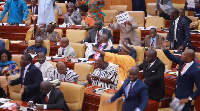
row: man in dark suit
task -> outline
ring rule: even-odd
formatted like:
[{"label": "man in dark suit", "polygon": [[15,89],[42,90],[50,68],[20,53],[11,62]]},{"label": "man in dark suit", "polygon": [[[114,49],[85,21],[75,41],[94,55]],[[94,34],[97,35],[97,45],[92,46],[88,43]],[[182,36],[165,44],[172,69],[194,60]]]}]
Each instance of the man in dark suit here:
[{"label": "man in dark suit", "polygon": [[36,105],[37,109],[41,110],[42,109],[58,110],[69,111],[69,109],[64,99],[63,93],[59,90],[53,87],[49,81],[44,81],[40,83],[40,93],[34,97],[30,99],[29,103],[28,101],[28,105],[30,108],[33,104],[37,103],[40,105]]},{"label": "man in dark suit", "polygon": [[161,60],[157,57],[157,53],[155,49],[150,49],[146,54],[146,58],[143,63],[138,66],[139,68],[139,70],[143,70],[143,74],[144,78],[143,80],[148,87],[148,91],[149,99],[151,99],[159,102],[164,96],[165,94],[165,89],[164,76],[165,66]]},{"label": "man in dark suit", "polygon": [[37,1],[39,0],[31,0],[31,5],[27,7],[29,8],[27,9],[31,9],[32,14],[34,14],[38,15],[38,8]]},{"label": "man in dark suit", "polygon": [[145,12],[145,16],[147,16],[146,9],[145,0],[132,0],[132,11],[144,11]]},{"label": "man in dark suit", "polygon": [[0,40],[0,51],[4,49],[5,49],[5,42],[2,40]]},{"label": "man in dark suit", "polygon": [[156,28],[151,28],[150,31],[150,35],[146,35],[145,39],[142,41],[141,40],[141,44],[145,46],[145,47],[149,47],[158,48],[158,50],[161,46],[161,43],[165,38],[161,36],[158,34],[157,35],[157,31]]},{"label": "man in dark suit", "polygon": [[127,79],[124,82],[122,86],[118,91],[113,97],[111,97],[109,101],[104,101],[103,105],[111,103],[124,94],[125,96],[125,98],[123,106],[123,111],[144,111],[145,109],[148,105],[148,87],[144,82],[139,79],[138,80],[139,74],[139,68],[137,67],[131,67],[130,71],[129,69],[129,74]]},{"label": "man in dark suit", "polygon": [[185,18],[179,16],[179,10],[174,8],[175,9],[172,9],[170,17],[171,17],[169,32],[166,39],[167,41],[171,41],[171,49],[178,49],[179,51],[183,50],[186,45],[190,43],[191,37],[189,26],[189,24]]},{"label": "man in dark suit", "polygon": [[[185,105],[182,111],[190,111],[191,103],[191,101],[196,99],[200,94],[200,70],[194,60],[195,58],[195,54],[194,50],[185,48],[187,49],[183,52],[181,58],[177,57],[178,56],[173,56],[167,48],[166,50],[166,43],[163,43],[162,48],[163,46],[163,51],[168,58],[169,59],[174,62],[178,64],[179,64],[178,77],[177,76],[176,94],[176,98],[178,98],[179,99],[181,104],[185,104]],[[193,92],[194,84],[195,83],[197,90]]]},{"label": "man in dark suit", "polygon": [[0,98],[6,98],[6,96],[5,92],[1,86],[0,88]]},{"label": "man in dark suit", "polygon": [[9,85],[10,84],[12,86],[19,84],[23,85],[22,86],[20,93],[22,94],[22,101],[28,101],[37,94],[38,94],[40,86],[41,81],[43,81],[42,74],[40,70],[32,63],[32,58],[30,54],[25,53],[25,54],[22,55],[20,63],[21,67],[22,67],[20,77],[14,80],[10,81]]},{"label": "man in dark suit", "polygon": [[79,42],[81,43],[85,42],[92,43],[97,43],[97,41],[101,34],[106,34],[108,36],[108,40],[109,38],[112,42],[113,40],[113,38],[111,34],[111,31],[106,29],[102,28],[102,21],[101,20],[95,21],[95,24],[94,29],[91,30],[88,36],[85,40]]}]

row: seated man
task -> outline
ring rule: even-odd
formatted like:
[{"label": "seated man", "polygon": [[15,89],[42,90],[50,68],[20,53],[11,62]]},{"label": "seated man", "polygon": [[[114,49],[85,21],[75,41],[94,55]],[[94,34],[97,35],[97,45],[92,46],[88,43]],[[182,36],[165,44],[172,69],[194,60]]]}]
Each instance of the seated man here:
[{"label": "seated man", "polygon": [[79,77],[79,75],[71,69],[67,68],[64,62],[58,61],[60,62],[57,62],[56,66],[57,68],[53,70],[52,71],[48,77],[51,81],[52,80],[59,79],[60,81],[73,82],[77,82]]},{"label": "seated man", "polygon": [[2,40],[0,40],[0,51],[4,49],[5,49],[5,42]]},{"label": "seated man", "polygon": [[58,49],[58,53],[59,57],[60,55],[64,55],[66,57],[76,57],[76,52],[69,44],[69,39],[65,37],[63,37],[62,39],[61,37],[60,44],[60,48]]},{"label": "seated man", "polygon": [[46,60],[46,54],[42,52],[38,53],[37,57],[38,55],[38,62],[35,63],[35,66],[39,68],[42,73],[42,77],[45,78],[47,78],[50,73],[54,68],[54,66],[50,63],[47,61]]},{"label": "seated man", "polygon": [[150,35],[146,35],[145,39],[142,41],[141,42],[142,46],[149,47],[157,48],[160,49],[161,48],[161,44],[163,40],[164,42],[165,38],[157,34],[157,32],[156,28],[151,28],[150,31]]},{"label": "seated man", "polygon": [[[51,22],[47,25],[47,28],[40,28],[36,25],[36,21],[37,17],[36,16],[32,16],[32,18],[34,25],[34,33],[35,31],[34,35],[35,37],[39,36],[44,40],[50,40],[52,42],[58,42],[60,39],[59,33],[54,30],[56,26],[56,23]],[[45,27],[46,27],[46,26],[42,26]]]},{"label": "seated man", "polygon": [[81,5],[79,8],[81,16],[82,16],[82,21],[81,22],[82,28],[79,29],[85,30],[89,30],[94,28],[94,24],[95,22],[94,18],[90,17],[92,16],[88,14],[88,10],[89,10],[87,5]]},{"label": "seated man", "polygon": [[44,40],[40,37],[37,37],[35,40],[35,45],[29,46],[25,51],[24,49],[24,53],[29,53],[36,54],[34,53],[39,54],[37,53],[42,52],[46,54],[47,54],[47,48],[43,46],[42,47],[43,41]]},{"label": "seated man", "polygon": [[90,74],[87,75],[87,79],[90,84],[100,86],[103,88],[105,88],[116,89],[117,87],[118,76],[118,72],[115,67],[109,65],[109,63],[104,61],[104,57],[105,56],[101,55],[96,62],[96,64],[98,68],[94,70],[93,74],[92,75]]},{"label": "seated man", "polygon": [[144,78],[143,81],[148,87],[148,91],[149,99],[151,99],[159,102],[164,96],[165,94],[165,87],[164,76],[165,66],[163,62],[157,57],[157,53],[155,49],[149,49],[146,54],[146,58],[143,63],[138,66],[139,68],[139,70],[143,70],[143,74]]},{"label": "seated man", "polygon": [[31,9],[32,14],[33,14],[37,15],[38,13],[38,9],[37,0],[31,0],[31,5],[27,7],[29,8],[27,9]]},{"label": "seated man", "polygon": [[102,21],[100,20],[96,21],[95,20],[95,25],[94,29],[91,30],[88,36],[85,40],[79,42],[81,43],[85,42],[92,43],[97,43],[97,41],[100,36],[100,35],[105,34],[108,36],[108,40],[111,39],[109,40],[113,41],[113,38],[110,30],[102,28]]},{"label": "seated man", "polygon": [[66,103],[62,92],[59,90],[53,87],[49,81],[44,81],[40,83],[40,93],[34,97],[31,98],[28,103],[28,107],[32,107],[34,103],[35,104],[36,104],[37,109],[39,110],[46,109],[51,110],[55,110],[70,111]]},{"label": "seated man", "polygon": [[62,15],[62,11],[60,6],[54,3],[56,2],[54,0],[53,6],[54,10],[58,10],[59,14],[57,15],[61,16]]},{"label": "seated man", "polygon": [[77,10],[74,4],[70,3],[69,2],[67,9],[68,12],[66,13],[64,17],[64,21],[66,24],[69,23],[72,25],[81,25],[81,22],[82,18],[80,12],[78,11]]},{"label": "seated man", "polygon": [[111,103],[124,94],[125,97],[123,107],[123,111],[145,111],[145,109],[148,105],[148,86],[142,81],[138,78],[139,76],[139,71],[138,67],[131,67],[128,74],[128,78],[124,81],[123,86],[116,92],[114,96],[109,99],[111,100],[106,101],[105,100],[103,105],[105,105]]}]

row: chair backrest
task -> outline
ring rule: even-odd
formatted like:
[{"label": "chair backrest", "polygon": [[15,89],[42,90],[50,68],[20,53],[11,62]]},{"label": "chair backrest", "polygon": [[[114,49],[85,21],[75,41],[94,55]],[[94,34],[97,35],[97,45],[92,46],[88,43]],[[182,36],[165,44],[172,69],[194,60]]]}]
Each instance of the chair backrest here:
[{"label": "chair backrest", "polygon": [[[171,69],[172,63],[172,61],[167,58],[164,53],[161,49],[156,49],[157,53],[157,57],[164,63],[166,69]],[[173,55],[174,52],[170,50],[170,51]]]},{"label": "chair backrest", "polygon": [[104,12],[106,16],[104,18],[104,25],[107,26],[110,24],[110,15],[113,15],[114,17],[113,23],[114,22],[116,22],[115,16],[117,15],[117,11],[115,10],[102,10],[102,12]]},{"label": "chair backrest", "polygon": [[31,24],[31,13],[32,15],[31,9],[28,9],[29,13],[28,14],[27,20],[24,22],[28,25]]},{"label": "chair backrest", "polygon": [[155,16],[156,15],[155,12],[156,3],[147,3],[147,14],[152,15],[150,16]]},{"label": "chair backrest", "polygon": [[62,15],[66,14],[67,12],[66,4],[64,3],[57,3],[55,4],[59,5],[62,11]]},{"label": "chair backrest", "polygon": [[58,10],[54,10],[55,16],[55,21],[58,26],[58,21],[59,11]]},{"label": "chair backrest", "polygon": [[163,17],[159,17],[153,16],[155,17],[148,17],[146,18],[146,22],[145,27],[154,26],[158,28],[162,28],[160,27],[165,28],[165,19]]},{"label": "chair backrest", "polygon": [[63,36],[63,30],[61,29],[54,29],[54,31],[58,32],[61,39]]},{"label": "chair backrest", "polygon": [[116,10],[118,15],[119,10],[120,11],[125,11],[123,12],[127,11],[128,6],[126,5],[110,5],[110,10]]},{"label": "chair backrest", "polygon": [[81,110],[82,109],[82,105],[84,97],[84,90],[85,90],[83,85],[80,85],[72,83],[65,82],[61,82],[60,86],[60,90],[63,94],[66,102],[70,110],[71,111]]},{"label": "chair backrest", "polygon": [[9,39],[2,39],[0,40],[4,41],[5,45],[5,49],[9,50],[9,43],[10,45]]},{"label": "chair backrest", "polygon": [[23,55],[14,55],[16,54],[12,55],[12,61],[16,62],[16,64],[17,64],[19,68],[21,68],[20,64],[21,56]]},{"label": "chair backrest", "polygon": [[32,27],[27,31],[25,40],[27,43],[30,39],[31,41],[31,39],[33,36],[34,27]]},{"label": "chair backrest", "polygon": [[156,33],[159,35],[165,38],[166,39],[168,33]]},{"label": "chair backrest", "polygon": [[138,27],[144,27],[145,19],[145,13],[142,11],[128,11],[129,15],[129,16],[133,16],[135,21],[138,25]]},{"label": "chair backrest", "polygon": [[198,17],[190,16],[186,16],[188,17],[193,21],[191,22],[195,22],[198,21]]},{"label": "chair backrest", "polygon": [[200,60],[200,53],[196,52],[195,53],[195,57],[199,60]]},{"label": "chair backrest", "polygon": [[136,59],[135,62],[136,60],[136,65],[138,65],[142,63],[143,63],[144,57],[145,48],[144,47],[136,46],[132,46],[136,51],[137,55]]},{"label": "chair backrest", "polygon": [[[7,80],[5,76],[0,76],[0,83],[3,84],[5,82],[7,82]],[[7,87],[4,87],[3,90],[4,90],[6,95],[7,95]]]},{"label": "chair backrest", "polygon": [[[2,23],[8,23],[8,12],[7,12],[2,21]],[[1,18],[2,11],[0,11],[0,16]]]},{"label": "chair backrest", "polygon": [[93,72],[94,68],[94,66],[89,64],[81,63],[75,63],[74,67],[74,71],[79,75],[79,79],[78,80],[79,82],[83,82],[87,81],[87,77],[86,79],[87,74],[89,74]]},{"label": "chair backrest", "polygon": [[122,111],[123,99],[121,98],[119,98],[112,103],[111,104],[105,105],[103,107],[103,102],[105,101],[107,101],[114,95],[110,94],[109,94],[105,92],[102,94],[101,95],[100,103],[98,111]]},{"label": "chair backrest", "polygon": [[137,28],[139,29],[135,29],[137,33],[139,35],[140,41],[141,39],[141,35],[142,37],[141,30],[142,29]]},{"label": "chair backrest", "polygon": [[177,9],[184,8],[185,4],[183,4],[173,3],[173,7]]},{"label": "chair backrest", "polygon": [[66,36],[69,40],[71,42],[78,42],[85,39],[87,36],[87,31],[85,30],[77,30],[71,29],[67,29],[66,32]]},{"label": "chair backrest", "polygon": [[[47,56],[49,56],[50,52],[50,41],[48,40],[43,40],[43,46],[47,48]],[[35,40],[29,40],[28,43],[28,47],[34,45],[35,45]]]},{"label": "chair backrest", "polygon": [[[9,90],[10,98],[16,100],[21,100],[21,96],[20,92],[21,88],[21,84],[17,84],[19,85],[11,86],[9,84],[9,88],[8,86]],[[8,81],[10,81],[16,79],[20,77],[20,74],[18,74],[14,75],[8,76]]]},{"label": "chair backrest", "polygon": [[86,49],[86,46],[83,44],[70,42],[69,44],[76,52],[76,56],[79,58],[84,58],[84,54]]},{"label": "chair backrest", "polygon": [[54,66],[55,69],[56,67],[57,62],[47,61],[50,63]]}]

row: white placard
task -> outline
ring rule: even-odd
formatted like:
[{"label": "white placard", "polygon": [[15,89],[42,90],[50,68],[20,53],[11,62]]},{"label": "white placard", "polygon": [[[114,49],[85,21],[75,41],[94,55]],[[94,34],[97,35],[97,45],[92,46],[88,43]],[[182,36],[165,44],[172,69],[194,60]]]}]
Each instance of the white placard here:
[{"label": "white placard", "polygon": [[117,22],[118,24],[122,24],[128,20],[129,20],[130,17],[129,16],[128,12],[125,12],[116,16]]},{"label": "white placard", "polygon": [[195,8],[195,1],[193,0],[187,0],[188,5],[186,6],[189,8]]},{"label": "white placard", "polygon": [[185,104],[180,104],[180,100],[178,98],[174,98],[172,102],[171,101],[170,106],[173,110],[174,111],[180,111],[184,108]]},{"label": "white placard", "polygon": [[168,5],[161,5],[160,3],[160,8],[166,13],[168,9],[172,8]]}]

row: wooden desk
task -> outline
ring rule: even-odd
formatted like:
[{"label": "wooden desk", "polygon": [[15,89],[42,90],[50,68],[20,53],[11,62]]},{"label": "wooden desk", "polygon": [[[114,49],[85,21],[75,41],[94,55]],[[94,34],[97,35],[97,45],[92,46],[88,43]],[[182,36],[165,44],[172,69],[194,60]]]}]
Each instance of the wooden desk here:
[{"label": "wooden desk", "polygon": [[[91,87],[87,88],[86,87],[84,95],[83,108],[82,107],[83,111],[98,111],[99,106],[100,102],[100,95],[99,95],[95,93],[93,93],[93,88]],[[158,103],[159,104],[157,101],[149,100],[149,104],[145,111],[157,111],[158,107]],[[118,91],[117,90],[111,89],[106,91],[104,91],[110,94],[114,94]],[[94,86],[94,88],[98,88],[98,86]]]}]

